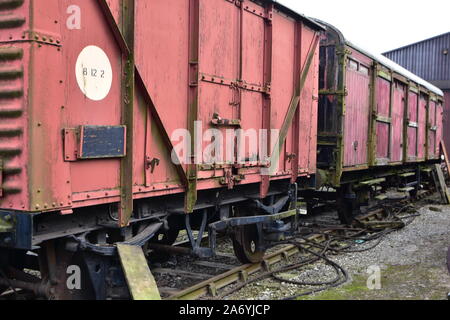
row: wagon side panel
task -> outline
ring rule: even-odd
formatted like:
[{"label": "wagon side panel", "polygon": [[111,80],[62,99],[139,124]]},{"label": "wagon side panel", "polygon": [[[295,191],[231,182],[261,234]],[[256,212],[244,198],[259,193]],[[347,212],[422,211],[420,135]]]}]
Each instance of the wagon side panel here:
[{"label": "wagon side panel", "polygon": [[428,160],[432,160],[436,158],[436,150],[437,146],[436,142],[437,138],[437,104],[435,100],[430,99],[428,106],[428,151],[427,149],[428,155]]},{"label": "wagon side panel", "polygon": [[377,106],[376,137],[377,152],[376,153],[377,159],[377,163],[382,165],[388,163],[390,159],[391,122],[390,118],[391,98],[390,100],[391,94],[390,95],[391,87],[391,82],[383,78],[379,77],[377,79],[377,97],[376,102]]},{"label": "wagon side panel", "polygon": [[426,151],[427,141],[427,97],[421,92],[419,99],[418,123],[418,160],[425,160],[427,153]]},{"label": "wagon side panel", "polygon": [[[29,195],[28,178],[29,167],[27,163],[29,152],[27,137],[29,136],[28,121],[28,114],[32,106],[32,90],[30,86],[30,71],[33,65],[32,50],[36,46],[29,41],[33,35],[27,32],[31,27],[30,20],[30,2],[26,1],[19,5],[13,2],[4,2],[0,9],[0,14],[4,20],[12,19],[17,22],[12,24],[5,23],[0,26],[0,161],[1,165],[0,180],[0,206],[5,209],[30,211],[31,207]],[[11,43],[10,40],[16,40],[16,43]]]},{"label": "wagon side panel", "polygon": [[392,114],[392,137],[391,152],[392,156],[391,158],[391,162],[398,163],[403,161],[404,147],[403,134],[404,136],[404,121],[405,111],[406,93],[406,89],[405,85],[395,80],[394,89],[393,99]]},{"label": "wagon side panel", "polygon": [[[146,87],[137,89],[148,91],[151,101],[147,101],[141,97],[135,116],[136,122],[135,137],[144,138],[135,147],[135,174],[139,179],[138,184],[142,186],[145,172],[145,186],[158,191],[176,188],[180,183],[180,179],[175,170],[171,157],[172,150],[164,143],[163,134],[173,138],[173,146],[189,145],[184,133],[188,128],[188,121],[189,105],[188,101],[189,75],[189,26],[190,22],[189,1],[168,0],[155,0],[153,1],[137,1],[135,29],[136,27],[135,52],[136,66]],[[162,127],[157,125],[156,119],[150,110],[152,103],[162,122]],[[188,148],[181,156],[188,158]],[[146,93],[137,91],[137,95]]]},{"label": "wagon side panel", "polygon": [[[287,19],[279,13],[275,13],[273,17],[273,27],[275,31],[273,37],[273,68],[271,98],[272,100],[271,123],[271,127],[278,130],[282,127],[292,99],[295,93],[294,84],[294,77],[297,73],[295,69],[295,39],[296,35],[295,28],[295,21]],[[286,155],[287,151],[286,146],[292,147],[292,129],[289,129],[288,138],[286,143],[283,147],[280,156],[280,160],[279,173],[282,173],[286,168],[287,160]]]},{"label": "wagon side panel", "polygon": [[418,143],[419,139],[419,97],[418,93],[414,92],[409,92],[408,103],[408,114],[407,118],[408,122],[407,134],[408,158],[409,161],[413,161],[417,160],[418,156],[418,151],[419,147]]},{"label": "wagon side panel", "polygon": [[[350,59],[347,68],[346,79],[348,94],[346,99],[345,122],[344,147],[344,167],[356,167],[367,166],[368,162],[368,147],[370,97],[370,83],[369,60],[365,64],[360,61]],[[361,57],[357,60],[362,60],[365,58]]]}]

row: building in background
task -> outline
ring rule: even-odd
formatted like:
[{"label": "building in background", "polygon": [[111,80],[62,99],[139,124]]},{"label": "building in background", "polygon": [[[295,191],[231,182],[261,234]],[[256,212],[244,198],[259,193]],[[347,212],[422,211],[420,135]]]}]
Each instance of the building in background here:
[{"label": "building in background", "polygon": [[444,138],[447,150],[450,152],[450,51],[450,32],[406,46],[384,53],[383,55],[397,63],[424,79],[443,90],[445,95],[444,118]]}]

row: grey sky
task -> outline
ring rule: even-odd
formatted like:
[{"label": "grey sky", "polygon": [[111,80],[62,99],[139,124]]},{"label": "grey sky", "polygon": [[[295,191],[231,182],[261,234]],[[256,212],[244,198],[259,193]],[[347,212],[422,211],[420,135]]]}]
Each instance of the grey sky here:
[{"label": "grey sky", "polygon": [[347,0],[318,0],[314,1],[290,0],[277,0],[281,3],[303,14],[323,20],[339,28],[350,41],[375,53],[380,53],[447,32],[450,32],[450,0],[379,0],[375,1]]}]

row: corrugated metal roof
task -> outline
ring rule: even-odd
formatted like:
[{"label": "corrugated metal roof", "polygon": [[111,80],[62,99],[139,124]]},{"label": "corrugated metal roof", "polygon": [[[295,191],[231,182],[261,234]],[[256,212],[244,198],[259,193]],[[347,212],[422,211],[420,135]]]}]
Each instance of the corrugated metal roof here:
[{"label": "corrugated metal roof", "polygon": [[403,50],[408,48],[425,42],[434,40],[445,36],[450,35],[450,32],[448,32],[429,38],[413,43],[397,48],[384,53],[382,54],[384,55],[392,53],[396,51]]}]

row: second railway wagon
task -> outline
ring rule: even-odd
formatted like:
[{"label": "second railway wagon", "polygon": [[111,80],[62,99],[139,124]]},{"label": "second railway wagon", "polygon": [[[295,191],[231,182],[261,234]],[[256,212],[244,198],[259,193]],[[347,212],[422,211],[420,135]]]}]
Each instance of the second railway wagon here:
[{"label": "second railway wagon", "polygon": [[[114,244],[120,242],[142,245],[149,241],[161,246],[172,245],[181,229],[187,230],[195,254],[208,257],[214,253],[214,233],[230,231],[237,256],[244,262],[258,261],[264,252],[266,241],[279,239],[289,229],[295,229],[297,192],[304,186],[309,186],[316,171],[319,46],[319,24],[272,1],[210,0],[0,0],[0,248],[0,266],[10,279],[1,279],[0,286],[11,284],[53,298],[108,298],[107,278],[116,269]],[[70,291],[65,287],[66,267],[78,261],[86,270],[86,291]],[[42,277],[37,283],[28,283],[23,268],[40,270]],[[199,229],[199,238],[209,229],[210,248],[200,247],[192,232]],[[232,158],[226,162],[211,145],[227,145],[223,153]],[[221,140],[231,132],[231,147]],[[255,146],[248,142],[256,137],[259,143]]]},{"label": "second railway wagon", "polygon": [[320,48],[320,94],[318,118],[318,187],[322,186],[336,188],[338,199],[346,203],[340,217],[345,222],[350,222],[353,209],[357,209],[367,198],[366,194],[369,189],[373,197],[383,198],[384,186],[398,186],[401,192],[407,191],[413,194],[420,188],[421,174],[427,174],[429,165],[440,161],[443,123],[443,92],[431,84],[413,74],[385,57],[372,54],[346,40],[339,30],[329,24],[321,22],[328,27],[322,38]]}]

